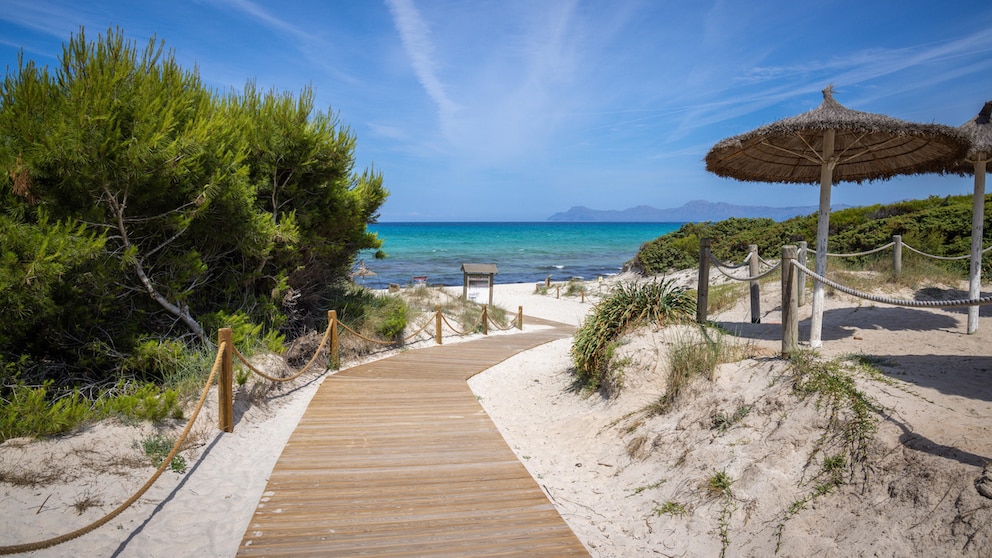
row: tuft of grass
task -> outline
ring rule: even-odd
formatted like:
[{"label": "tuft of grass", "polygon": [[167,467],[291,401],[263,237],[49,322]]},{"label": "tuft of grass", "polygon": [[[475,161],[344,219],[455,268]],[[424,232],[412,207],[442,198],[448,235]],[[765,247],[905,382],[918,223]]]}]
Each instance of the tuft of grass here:
[{"label": "tuft of grass", "polygon": [[685,517],[688,513],[686,506],[679,502],[669,500],[665,502],[660,506],[655,507],[654,511],[656,515],[667,515],[675,517]]},{"label": "tuft of grass", "polygon": [[712,381],[716,367],[720,364],[740,358],[746,352],[746,348],[731,342],[731,338],[721,330],[700,326],[698,336],[688,334],[678,337],[669,349],[667,356],[668,362],[668,373],[666,390],[659,400],[648,409],[655,414],[661,414],[669,411],[678,404],[686,387],[695,376],[703,376]]},{"label": "tuft of grass", "polygon": [[667,479],[663,479],[654,483],[647,485],[637,487],[633,490],[633,494],[639,494],[647,490],[652,490],[657,488],[667,482]]},{"label": "tuft of grass", "polygon": [[818,453],[823,455],[820,471],[812,478],[812,490],[793,501],[780,515],[775,530],[776,554],[780,547],[785,524],[814,501],[842,485],[860,472],[862,483],[866,484],[873,467],[868,449],[877,429],[878,417],[882,410],[879,404],[857,387],[854,376],[858,372],[867,377],[882,380],[885,384],[892,381],[868,364],[879,361],[870,357],[847,357],[846,362],[854,364],[853,371],[840,367],[841,360],[822,361],[813,351],[798,351],[791,360],[794,393],[803,398],[815,398],[819,408],[825,412],[828,420],[823,436],[818,440],[810,457],[810,464]]},{"label": "tuft of grass", "polygon": [[708,295],[707,314],[715,314],[731,308],[748,293],[748,284],[734,281],[734,282],[711,285],[708,290]]},{"label": "tuft of grass", "polygon": [[617,284],[600,303],[596,305],[574,336],[571,352],[578,384],[589,391],[614,385],[611,363],[616,346],[622,336],[631,329],[641,324],[652,323],[663,325],[690,322],[694,317],[694,299],[688,295],[685,289],[676,285],[672,279],[660,282]]},{"label": "tuft of grass", "polygon": [[77,495],[71,507],[77,512],[77,515],[81,515],[86,511],[92,507],[97,507],[103,504],[100,498],[88,492],[78,495]]},{"label": "tuft of grass", "polygon": [[734,482],[725,470],[716,472],[706,479],[704,487],[711,496],[719,496],[728,497],[732,495],[731,486]]},{"label": "tuft of grass", "polygon": [[725,556],[730,543],[729,532],[731,518],[736,506],[731,487],[734,481],[725,471],[717,471],[707,479],[704,485],[704,489],[713,497],[718,497],[722,500],[721,507],[721,512],[718,520],[718,524],[720,539],[722,544],[720,556]]},{"label": "tuft of grass", "polygon": [[722,433],[745,418],[752,408],[748,405],[741,405],[731,414],[719,413],[712,417],[712,429]]},{"label": "tuft of grass", "polygon": [[867,482],[872,467],[869,458],[869,446],[877,430],[878,416],[882,410],[879,404],[859,389],[852,375],[841,368],[838,361],[824,361],[817,359],[812,351],[798,351],[791,359],[794,392],[802,398],[814,397],[821,408],[825,410],[828,421],[826,435],[818,444],[818,450],[831,440],[836,440],[844,449],[848,460],[852,467],[861,470],[863,481]]},{"label": "tuft of grass", "polygon": [[[145,438],[139,442],[135,441],[134,445],[142,450],[149,459],[154,467],[160,467],[175,445],[176,440],[161,434],[154,434]],[[185,472],[187,467],[186,461],[182,456],[177,454],[170,463],[169,467],[172,471],[180,474]]]}]

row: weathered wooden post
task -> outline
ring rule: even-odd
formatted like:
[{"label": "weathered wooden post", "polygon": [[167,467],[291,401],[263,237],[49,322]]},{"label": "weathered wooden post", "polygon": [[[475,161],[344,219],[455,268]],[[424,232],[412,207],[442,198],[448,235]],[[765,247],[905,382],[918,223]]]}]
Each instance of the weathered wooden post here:
[{"label": "weathered wooden post", "polygon": [[523,329],[523,310],[522,306],[518,306],[518,329],[521,330]]},{"label": "weathered wooden post", "polygon": [[328,310],[328,326],[330,333],[329,350],[330,369],[339,370],[339,358],[338,337],[336,311],[334,310]]},{"label": "weathered wooden post", "polygon": [[709,283],[709,265],[708,252],[712,241],[708,238],[701,238],[700,243],[697,288],[697,311],[696,315],[697,323],[705,323],[707,319],[708,291]]},{"label": "weathered wooden post", "polygon": [[[806,289],[807,277],[806,273],[800,270],[798,273],[798,304],[800,307],[806,305]],[[807,268],[807,261],[808,245],[807,241],[800,241],[798,244],[798,255],[797,262]]]},{"label": "weathered wooden post", "polygon": [[[981,295],[981,282],[984,216],[986,177],[985,167],[989,157],[985,156],[986,161],[976,160],[973,163],[975,178],[974,185],[972,231],[970,258],[969,285],[969,299],[978,299]],[[972,335],[976,333],[978,328],[979,306],[968,306],[967,334]],[[987,118],[989,105],[987,102],[983,111]],[[988,128],[987,124],[982,126]]]},{"label": "weathered wooden post", "polygon": [[[760,294],[760,286],[758,280],[752,279],[750,282],[750,303],[751,323],[761,323]],[[758,246],[753,244],[749,246],[749,259],[748,261],[749,277],[756,277],[759,273],[759,265]]]},{"label": "weathered wooden post", "polygon": [[893,240],[894,244],[893,251],[893,273],[895,277],[900,276],[902,267],[902,239],[901,235],[893,235]]},{"label": "weathered wooden post", "polygon": [[442,343],[442,317],[441,306],[439,303],[436,307],[435,322],[436,320],[436,344],[441,345]]},{"label": "weathered wooden post", "polygon": [[560,299],[560,293],[561,287],[562,286],[558,285],[556,287],[556,299]]},{"label": "weathered wooden post", "polygon": [[798,299],[797,295],[798,283],[798,268],[794,265],[797,255],[797,247],[792,245],[782,246],[782,347],[781,354],[783,358],[790,358],[798,349]]},{"label": "weathered wooden post", "polygon": [[482,331],[483,335],[488,335],[488,315],[487,313],[488,305],[482,305]]},{"label": "weathered wooden post", "polygon": [[220,374],[218,378],[218,427],[222,432],[233,433],[233,336],[231,328],[220,328],[218,334],[218,348],[222,350]]}]

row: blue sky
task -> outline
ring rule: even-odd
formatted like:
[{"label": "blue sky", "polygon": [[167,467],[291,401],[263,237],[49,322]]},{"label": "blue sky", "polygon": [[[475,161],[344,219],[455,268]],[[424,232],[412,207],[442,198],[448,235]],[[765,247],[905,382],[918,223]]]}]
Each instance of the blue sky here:
[{"label": "blue sky", "polygon": [[[382,172],[391,195],[381,211],[381,221],[541,221],[576,204],[598,209],[623,209],[643,204],[667,209],[698,199],[748,205],[790,206],[818,204],[817,187],[740,182],[707,174],[702,158],[718,140],[819,106],[822,88],[833,83],[837,100],[849,108],[912,120],[957,126],[972,118],[992,95],[992,4],[986,0],[902,1],[715,1],[609,0],[590,2],[555,0],[356,0],[352,1],[174,0],[169,2],[0,0],[0,63],[14,71],[19,50],[39,63],[54,65],[65,41],[83,25],[91,37],[115,25],[142,45],[155,34],[183,65],[197,67],[205,83],[219,91],[240,90],[251,79],[261,88],[295,92],[312,84],[321,108],[334,113],[358,136],[357,168],[373,166]],[[971,177],[926,176],[835,186],[832,202],[861,205],[937,195],[971,194]]]}]

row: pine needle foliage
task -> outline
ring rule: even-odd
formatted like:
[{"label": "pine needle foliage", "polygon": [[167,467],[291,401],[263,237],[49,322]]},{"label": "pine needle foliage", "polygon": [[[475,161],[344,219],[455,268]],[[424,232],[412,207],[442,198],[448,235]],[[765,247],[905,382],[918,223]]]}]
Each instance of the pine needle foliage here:
[{"label": "pine needle foliage", "polygon": [[611,364],[613,352],[622,336],[635,327],[652,323],[662,326],[692,321],[695,311],[695,300],[687,292],[685,288],[675,285],[674,280],[663,280],[647,283],[618,283],[594,309],[575,334],[571,351],[577,383],[585,389],[593,390],[615,386]]}]

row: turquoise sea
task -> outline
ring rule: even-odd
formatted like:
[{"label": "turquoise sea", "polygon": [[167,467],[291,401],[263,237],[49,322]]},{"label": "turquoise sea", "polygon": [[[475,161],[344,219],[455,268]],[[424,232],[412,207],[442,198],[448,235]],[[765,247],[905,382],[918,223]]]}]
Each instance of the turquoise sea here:
[{"label": "turquoise sea", "polygon": [[379,223],[368,227],[383,240],[382,251],[388,255],[385,259],[375,259],[372,250],[361,254],[365,266],[377,275],[363,278],[366,285],[381,289],[391,283],[409,285],[415,276],[426,276],[429,284],[462,285],[461,264],[466,263],[493,263],[498,267],[495,283],[525,283],[542,281],[550,275],[553,281],[563,281],[573,277],[580,277],[588,280],[619,273],[625,263],[633,258],[642,244],[679,228],[682,223],[585,223],[531,222],[445,223]]}]

